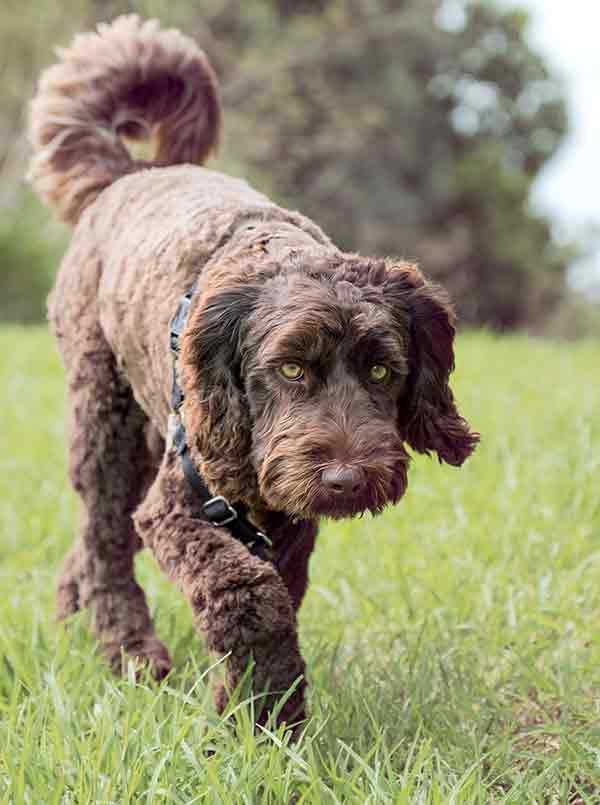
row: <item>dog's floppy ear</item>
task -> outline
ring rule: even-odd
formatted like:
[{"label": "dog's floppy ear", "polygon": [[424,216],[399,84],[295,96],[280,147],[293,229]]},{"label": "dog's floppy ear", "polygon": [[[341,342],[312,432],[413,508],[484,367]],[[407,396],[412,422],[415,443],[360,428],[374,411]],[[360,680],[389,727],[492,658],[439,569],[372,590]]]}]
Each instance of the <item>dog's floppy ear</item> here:
[{"label": "dog's floppy ear", "polygon": [[479,440],[479,434],[470,431],[468,423],[457,411],[449,384],[449,377],[454,368],[453,344],[455,332],[453,312],[446,293],[439,286],[426,281],[416,266],[407,262],[388,266],[388,278],[385,291],[386,298],[392,301],[395,314],[403,320],[403,329],[409,324],[409,355],[410,371],[406,393],[401,398],[399,404],[399,421],[406,440],[416,451],[423,453],[436,452],[440,460],[459,467],[473,451]]},{"label": "dog's floppy ear", "polygon": [[241,375],[244,342],[252,314],[261,288],[248,282],[208,290],[201,295],[193,310],[182,340],[181,373],[185,397],[183,409],[188,440],[193,458],[213,494],[221,494],[233,501],[250,502],[256,487],[256,476],[251,462],[252,424]]}]

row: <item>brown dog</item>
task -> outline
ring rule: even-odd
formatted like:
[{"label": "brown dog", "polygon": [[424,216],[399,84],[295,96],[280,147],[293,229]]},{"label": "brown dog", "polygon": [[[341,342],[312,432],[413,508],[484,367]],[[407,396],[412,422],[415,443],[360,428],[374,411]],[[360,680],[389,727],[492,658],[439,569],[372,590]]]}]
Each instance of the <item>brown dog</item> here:
[{"label": "brown dog", "polygon": [[[134,579],[133,558],[142,543],[153,551],[161,567],[184,591],[212,650],[228,656],[228,681],[216,693],[220,710],[253,658],[255,690],[266,695],[263,720],[281,692],[298,683],[279,716],[288,722],[303,717],[304,667],[296,637],[296,613],[307,586],[307,568],[321,516],[347,517],[397,502],[406,490],[409,458],[404,445],[458,466],[470,455],[478,439],[457,412],[448,382],[453,366],[453,318],[446,296],[411,264],[344,254],[310,220],[275,205],[244,182],[191,165],[204,160],[218,141],[220,114],[215,77],[203,53],[186,37],[129,15],[79,38],[43,76],[31,109],[31,136],[36,152],[30,173],[35,188],[76,230],[48,307],[67,373],[71,404],[70,477],[84,504],[81,536],[67,559],[59,586],[59,608],[62,618],[85,606],[93,607],[97,637],[114,668],[121,669],[123,653],[148,663],[159,677],[171,669],[169,654],[155,634],[143,592]],[[155,139],[157,156],[153,162],[134,162],[122,139]],[[181,322],[181,339],[169,350],[172,320]],[[194,283],[187,319],[179,301]],[[210,506],[224,507],[225,517],[212,517]],[[238,522],[213,525],[232,514]]]}]

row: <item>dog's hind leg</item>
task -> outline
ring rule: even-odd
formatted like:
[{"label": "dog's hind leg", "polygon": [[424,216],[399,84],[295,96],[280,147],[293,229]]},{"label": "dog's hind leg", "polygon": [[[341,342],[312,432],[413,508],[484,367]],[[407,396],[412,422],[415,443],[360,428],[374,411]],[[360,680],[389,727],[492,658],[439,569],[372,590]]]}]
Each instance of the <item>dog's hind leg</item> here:
[{"label": "dog's hind leg", "polygon": [[[62,621],[86,606],[90,602],[82,603],[80,596],[80,583],[82,575],[85,571],[85,562],[86,552],[83,540],[80,536],[76,541],[64,560],[61,574],[59,578],[57,593],[57,620]],[[147,433],[147,442],[145,448],[141,443],[137,462],[138,474],[131,479],[132,487],[132,495],[138,501],[142,500],[154,478],[164,450],[164,441],[155,429],[150,427],[148,422]],[[141,549],[143,545],[137,536],[135,536],[135,551]],[[136,488],[140,492],[135,494]]]},{"label": "dog's hind leg", "polygon": [[80,339],[78,350],[61,342],[68,377],[72,410],[70,458],[70,479],[83,500],[81,535],[66,560],[58,588],[59,617],[64,617],[81,607],[90,607],[94,613],[95,631],[101,647],[116,672],[122,670],[122,656],[136,658],[150,665],[155,676],[164,676],[172,666],[167,650],[156,637],[143,591],[134,578],[134,556],[141,544],[134,530],[131,514],[143,496],[156,469],[155,459],[148,443],[146,417],[133,397],[131,390],[118,371],[114,357],[100,330],[97,326]]}]

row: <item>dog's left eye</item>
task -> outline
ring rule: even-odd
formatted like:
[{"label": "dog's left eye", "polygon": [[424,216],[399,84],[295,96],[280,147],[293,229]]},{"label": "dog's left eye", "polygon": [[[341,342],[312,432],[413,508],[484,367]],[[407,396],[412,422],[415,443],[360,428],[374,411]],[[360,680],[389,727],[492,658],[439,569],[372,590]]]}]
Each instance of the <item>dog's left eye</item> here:
[{"label": "dog's left eye", "polygon": [[371,382],[378,383],[382,383],[387,381],[390,377],[391,371],[388,367],[382,364],[375,364],[370,367],[369,372],[369,378]]},{"label": "dog's left eye", "polygon": [[285,363],[280,367],[280,371],[283,376],[288,380],[295,381],[302,379],[304,375],[304,371],[302,366],[296,363],[291,362]]}]

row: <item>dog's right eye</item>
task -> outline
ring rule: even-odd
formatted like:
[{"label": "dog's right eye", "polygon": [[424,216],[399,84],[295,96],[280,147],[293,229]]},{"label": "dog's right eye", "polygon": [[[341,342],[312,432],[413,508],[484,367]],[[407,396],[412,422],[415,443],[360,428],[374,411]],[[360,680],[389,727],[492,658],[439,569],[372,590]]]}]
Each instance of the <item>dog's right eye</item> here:
[{"label": "dog's right eye", "polygon": [[280,372],[285,379],[292,381],[297,381],[302,379],[304,375],[304,371],[303,367],[299,364],[291,362],[281,364]]},{"label": "dog's right eye", "polygon": [[371,382],[380,384],[388,381],[391,375],[391,371],[388,366],[381,364],[373,364],[369,370],[369,378]]}]

